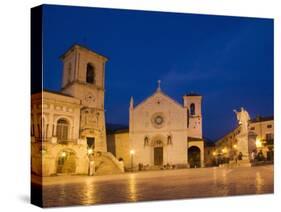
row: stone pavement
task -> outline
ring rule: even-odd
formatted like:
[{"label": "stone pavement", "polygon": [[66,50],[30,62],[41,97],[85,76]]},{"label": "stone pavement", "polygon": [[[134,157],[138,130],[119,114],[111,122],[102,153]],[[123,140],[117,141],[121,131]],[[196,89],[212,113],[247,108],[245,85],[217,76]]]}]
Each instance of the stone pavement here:
[{"label": "stone pavement", "polygon": [[173,199],[196,198],[254,194],[264,194],[273,193],[274,189],[273,170],[272,164],[267,166],[230,168],[214,168],[188,169],[157,171],[152,171],[105,176],[96,176],[92,177],[84,176],[68,176],[50,177],[44,178],[44,184],[43,193],[44,201],[43,203],[45,207],[63,206],[72,205],[83,205],[109,203],[130,202],[156,200],[168,200]]}]

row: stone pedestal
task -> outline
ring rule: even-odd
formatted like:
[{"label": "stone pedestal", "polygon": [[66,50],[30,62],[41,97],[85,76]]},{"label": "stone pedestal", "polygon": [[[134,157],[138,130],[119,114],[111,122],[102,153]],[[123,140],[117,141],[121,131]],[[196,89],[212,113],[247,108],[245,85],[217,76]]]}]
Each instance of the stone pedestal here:
[{"label": "stone pedestal", "polygon": [[248,142],[249,154],[253,153],[251,152],[255,150],[256,150],[256,142],[257,134],[256,134],[253,132],[249,132],[248,135]]},{"label": "stone pedestal", "polygon": [[238,166],[248,167],[251,166],[251,160],[250,155],[252,151],[256,148],[255,144],[256,138],[256,134],[251,132],[247,133],[241,134],[237,136],[237,151],[238,155],[241,151],[242,155],[242,160],[238,160]]},{"label": "stone pedestal", "polygon": [[239,134],[237,137],[237,154],[242,153],[242,160],[250,161],[249,160],[249,152],[248,137],[247,133],[243,133],[245,134]]}]

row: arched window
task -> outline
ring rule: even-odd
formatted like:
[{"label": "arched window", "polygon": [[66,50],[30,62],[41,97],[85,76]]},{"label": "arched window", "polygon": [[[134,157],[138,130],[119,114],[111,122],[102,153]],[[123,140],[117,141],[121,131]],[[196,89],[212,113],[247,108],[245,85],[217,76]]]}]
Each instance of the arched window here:
[{"label": "arched window", "polygon": [[195,104],[193,103],[191,103],[190,108],[190,113],[191,115],[195,115]]},{"label": "arched window", "polygon": [[87,83],[95,84],[95,75],[94,66],[88,63],[87,65],[86,80]]},{"label": "arched window", "polygon": [[59,141],[67,141],[68,139],[69,124],[67,120],[65,119],[59,119],[57,122],[57,127],[56,134]]}]

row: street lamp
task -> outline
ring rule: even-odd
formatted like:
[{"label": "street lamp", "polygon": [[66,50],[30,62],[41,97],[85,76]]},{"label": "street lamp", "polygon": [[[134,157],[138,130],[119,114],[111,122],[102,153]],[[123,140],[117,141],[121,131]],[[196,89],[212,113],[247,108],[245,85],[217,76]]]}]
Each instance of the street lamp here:
[{"label": "street lamp", "polygon": [[90,147],[87,151],[88,155],[91,155],[93,153],[93,149],[91,148]]},{"label": "street lamp", "polygon": [[65,157],[66,156],[66,152],[63,151],[61,154],[62,157]]},{"label": "street lamp", "polygon": [[234,149],[237,149],[237,145],[235,143],[233,146]]},{"label": "street lamp", "polygon": [[87,151],[89,162],[88,170],[88,174],[89,176],[93,176],[95,171],[95,166],[93,158],[93,150],[92,148],[88,148]]},{"label": "street lamp", "polygon": [[131,163],[131,169],[133,173],[133,157],[135,153],[136,152],[132,149],[131,151],[130,149]]},{"label": "street lamp", "polygon": [[256,146],[257,148],[261,148],[262,147],[262,143],[260,139],[258,137],[256,140]]}]

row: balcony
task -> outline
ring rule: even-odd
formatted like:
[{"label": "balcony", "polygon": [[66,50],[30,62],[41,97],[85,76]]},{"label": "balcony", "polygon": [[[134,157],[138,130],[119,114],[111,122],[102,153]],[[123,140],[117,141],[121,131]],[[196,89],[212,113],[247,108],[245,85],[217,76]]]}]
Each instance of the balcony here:
[{"label": "balcony", "polygon": [[43,138],[39,137],[34,137],[33,142],[44,143],[60,144],[64,145],[73,144],[77,144],[77,140],[71,139],[59,139],[56,137]]},{"label": "balcony", "polygon": [[63,139],[58,139],[57,142],[59,144],[65,145],[72,144],[77,144],[77,141],[72,139],[62,140]]}]

